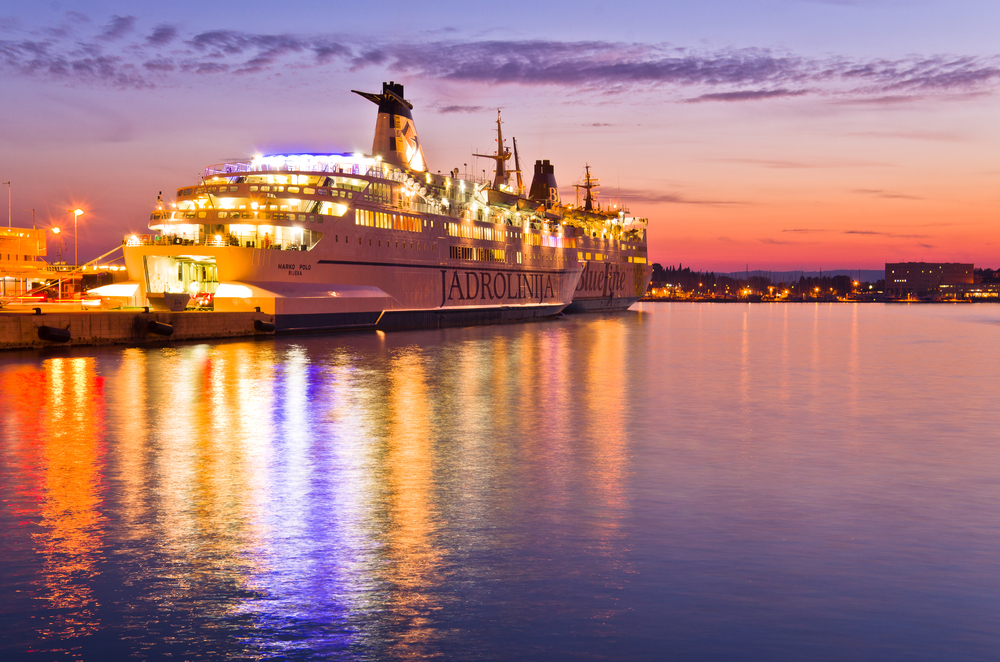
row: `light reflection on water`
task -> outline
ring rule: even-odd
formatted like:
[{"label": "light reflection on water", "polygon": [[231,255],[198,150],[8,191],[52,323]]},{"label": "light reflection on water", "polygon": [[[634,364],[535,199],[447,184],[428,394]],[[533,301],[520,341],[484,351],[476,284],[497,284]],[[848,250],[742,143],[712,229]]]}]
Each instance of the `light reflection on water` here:
[{"label": "light reflection on water", "polygon": [[442,656],[465,659],[649,658],[766,659],[989,659],[1000,647],[1000,457],[995,417],[1000,309],[992,307],[654,304],[624,315],[579,317],[539,324],[419,332],[289,337],[272,341],[182,345],[159,349],[80,350],[4,355],[0,366],[3,596],[0,655],[80,657],[404,659]]}]

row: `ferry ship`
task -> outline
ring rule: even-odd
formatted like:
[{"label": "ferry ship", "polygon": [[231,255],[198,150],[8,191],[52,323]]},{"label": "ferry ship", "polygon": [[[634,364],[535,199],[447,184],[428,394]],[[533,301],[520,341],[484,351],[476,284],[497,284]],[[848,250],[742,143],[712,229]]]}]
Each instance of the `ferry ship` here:
[{"label": "ferry ship", "polygon": [[[597,179],[591,176],[588,164],[582,182],[574,184],[578,195],[583,194],[583,203],[560,208],[563,224],[576,227],[578,256],[585,266],[575,290],[573,300],[565,311],[570,313],[626,310],[646,293],[652,276],[652,266],[648,259],[646,231],[648,223],[643,219],[635,219],[629,216],[627,207],[620,202],[603,207],[596,200]],[[540,170],[552,176],[551,165],[536,162],[536,174]]]},{"label": "ferry ship", "polygon": [[[495,175],[492,182],[458,174],[457,168],[445,175],[429,172],[403,85],[389,81],[379,93],[354,92],[378,105],[372,154],[277,154],[207,167],[199,182],[178,189],[172,204],[159,199],[149,221],[150,234],[127,236],[123,250],[134,297],[155,309],[182,309],[196,301],[220,311],[260,311],[273,315],[276,331],[364,328],[409,328],[520,321],[555,316],[572,303],[591,261],[612,263],[644,253],[645,221],[586,210],[570,215],[561,204],[550,165],[538,161],[530,195],[524,196],[520,173],[504,167],[511,154],[504,146],[499,116]],[[634,248],[621,239],[639,236]],[[510,183],[510,175],[517,174],[517,187]]]}]

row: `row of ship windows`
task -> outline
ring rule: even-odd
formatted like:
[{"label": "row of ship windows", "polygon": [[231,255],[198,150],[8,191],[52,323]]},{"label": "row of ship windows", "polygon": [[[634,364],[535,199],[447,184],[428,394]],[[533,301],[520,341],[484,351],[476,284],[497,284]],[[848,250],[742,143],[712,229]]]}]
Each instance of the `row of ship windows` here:
[{"label": "row of ship windows", "polygon": [[[428,221],[416,217],[399,214],[394,214],[357,209],[355,215],[355,225],[413,232],[421,232],[423,228],[427,226]],[[431,227],[433,227],[433,221],[430,221]]]},{"label": "row of ship windows", "polygon": [[[449,258],[485,262],[506,262],[506,250],[491,249],[453,245],[449,247]],[[565,256],[559,254],[529,253],[527,257],[536,261],[553,262],[566,262]],[[517,264],[523,264],[524,255],[518,250],[515,254],[515,260]]]},{"label": "row of ship windows", "polygon": [[523,243],[533,246],[542,246],[562,248],[576,248],[576,239],[557,235],[546,235],[527,232],[517,232],[492,228],[453,223],[446,223],[446,231],[449,236],[492,241],[502,242],[509,238],[517,239],[520,233]]},{"label": "row of ship windows", "polygon": [[[479,261],[486,262],[506,262],[506,254],[504,250],[462,246],[454,246],[449,246],[449,257],[453,259],[458,259]],[[518,253],[518,263],[520,263],[520,253]]]},{"label": "row of ship windows", "polygon": [[[283,192],[283,188],[289,193],[301,193],[307,195],[330,195],[334,197],[353,198],[352,192],[336,189],[317,188],[306,187],[302,188],[295,186],[282,187],[278,186],[273,187],[267,186],[259,186],[260,192],[267,192],[272,189],[276,192]],[[250,192],[258,192],[258,186],[252,185],[248,187]]]},{"label": "row of ship windows", "polygon": [[[456,259],[485,262],[502,263],[506,262],[506,250],[492,249],[451,245],[448,250],[450,259]],[[422,250],[435,250],[434,244],[430,244],[418,242],[409,242],[409,249]],[[528,257],[543,261],[564,261],[561,256],[541,254],[536,254]],[[400,248],[400,241],[385,240],[385,248]],[[376,247],[382,247],[382,240],[369,239],[369,246]],[[515,260],[518,265],[523,263],[523,253],[518,250],[515,254]],[[343,243],[349,243],[349,236],[345,234]],[[340,243],[340,235],[335,235],[335,242]],[[408,241],[403,240],[402,248],[406,249]],[[362,245],[363,239],[359,236],[357,244]]]},{"label": "row of ship windows", "polygon": [[[422,250],[434,250],[435,246],[434,244],[423,243],[419,242],[409,242],[409,249]],[[373,243],[374,239],[369,239],[369,246],[373,246],[382,247],[382,239],[377,240],[377,244]],[[386,239],[385,244],[387,248],[391,248],[393,243]],[[349,236],[345,234],[343,243],[349,243]],[[395,242],[395,248],[400,248],[400,243],[397,239]],[[402,248],[407,249],[407,242],[404,239]],[[335,242],[339,244],[339,235],[335,235]],[[358,237],[358,244],[362,246],[362,238]]]},{"label": "row of ship windows", "polygon": [[230,186],[208,187],[202,187],[182,189],[177,189],[177,196],[189,196],[193,194],[203,194],[207,192],[217,193],[222,192],[237,192],[240,186],[234,185]]},{"label": "row of ship windows", "polygon": [[213,218],[226,219],[236,219],[281,220],[288,221],[311,222],[324,223],[322,215],[298,213],[280,213],[214,210],[206,211],[196,211],[190,210],[174,212],[155,212],[151,214],[150,220],[191,219],[207,219],[210,213]]},{"label": "row of ship windows", "polygon": [[[12,260],[11,256],[12,254],[6,254],[6,261],[19,261],[21,260],[21,255],[17,254],[13,255],[13,260]],[[23,260],[26,261],[36,261],[33,257],[29,255],[24,255]]]},{"label": "row of ship windows", "polygon": [[[502,263],[506,262],[506,251],[501,249],[492,249],[451,245],[448,250],[450,259],[456,259],[485,262]],[[409,249],[422,250],[435,250],[434,244],[409,242]],[[563,261],[561,256],[538,254],[530,257],[545,261]],[[390,248],[400,248],[400,241],[385,240],[385,247]],[[382,240],[369,239],[369,246],[376,247],[382,247]],[[518,265],[523,263],[523,253],[518,250],[515,254],[515,260]],[[349,236],[345,234],[343,243],[349,243]],[[340,243],[340,235],[335,235],[335,242]],[[401,247],[406,249],[408,242],[404,240]],[[361,245],[363,241],[362,237],[358,237],[358,244]]]},{"label": "row of ship windows", "polygon": [[514,232],[501,231],[494,228],[475,226],[468,226],[463,224],[451,223],[446,223],[446,231],[449,236],[494,241],[505,241],[506,237],[513,236]]}]

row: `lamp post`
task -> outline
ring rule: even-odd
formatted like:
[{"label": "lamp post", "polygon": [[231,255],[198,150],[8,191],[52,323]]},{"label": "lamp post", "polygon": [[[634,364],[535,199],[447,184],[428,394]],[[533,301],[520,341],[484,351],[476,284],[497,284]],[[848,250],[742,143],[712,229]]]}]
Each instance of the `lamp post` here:
[{"label": "lamp post", "polygon": [[[58,282],[58,292],[59,300],[63,299],[62,298],[62,279],[60,275]],[[60,244],[60,248],[57,249],[57,262],[61,260],[61,253],[63,241],[62,237],[59,237]],[[61,229],[57,227],[53,227],[52,231],[57,237],[61,233]]]},{"label": "lamp post", "polygon": [[83,209],[76,208],[78,209],[68,210],[73,214],[74,226],[74,270],[78,267],[78,217],[84,213]]}]

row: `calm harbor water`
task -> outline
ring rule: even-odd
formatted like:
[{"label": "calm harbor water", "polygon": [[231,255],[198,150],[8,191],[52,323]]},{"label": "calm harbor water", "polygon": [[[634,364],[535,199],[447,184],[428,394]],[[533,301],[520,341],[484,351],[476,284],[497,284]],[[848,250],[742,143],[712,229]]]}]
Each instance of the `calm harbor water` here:
[{"label": "calm harbor water", "polygon": [[139,349],[86,349],[0,354],[0,659],[467,659],[988,660],[1000,655],[1000,342],[1000,307],[813,304],[673,304],[640,305],[625,315],[573,317],[537,324],[411,332],[323,335]]}]

